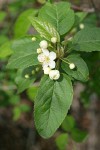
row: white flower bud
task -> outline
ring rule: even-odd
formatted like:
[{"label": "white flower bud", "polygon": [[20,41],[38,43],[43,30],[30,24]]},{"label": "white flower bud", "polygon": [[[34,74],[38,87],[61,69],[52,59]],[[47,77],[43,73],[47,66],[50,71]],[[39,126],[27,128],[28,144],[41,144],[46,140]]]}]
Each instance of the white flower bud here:
[{"label": "white flower bud", "polygon": [[45,59],[45,55],[42,53],[38,55],[38,61],[42,63],[42,61],[43,63]]},{"label": "white flower bud", "polygon": [[36,37],[32,37],[32,40],[33,42],[36,41]]},{"label": "white flower bud", "polygon": [[39,71],[39,67],[38,67],[34,70],[36,70],[37,73]]},{"label": "white flower bud", "polygon": [[47,41],[45,40],[44,40],[39,43],[41,44],[39,44],[41,48],[46,49],[47,49],[48,45]]},{"label": "white flower bud", "polygon": [[55,80],[59,79],[60,75],[60,72],[57,70],[51,70],[49,74],[49,76],[51,80]]},{"label": "white flower bud", "polygon": [[79,25],[80,29],[84,29],[85,25],[84,27],[84,24],[80,23],[82,24]]},{"label": "white flower bud", "polygon": [[70,63],[69,66],[70,69],[74,69],[75,68],[75,64],[74,63]]},{"label": "white flower bud", "polygon": [[40,48],[38,48],[37,51],[38,54],[42,53],[42,49]]},{"label": "white flower bud", "polygon": [[52,37],[51,40],[52,43],[56,43],[57,42],[57,38],[56,37]]},{"label": "white flower bud", "polygon": [[26,73],[25,78],[28,79],[29,77],[28,73],[27,75]]},{"label": "white flower bud", "polygon": [[49,74],[50,70],[51,70],[50,67],[44,67],[43,70],[44,70],[44,74]]}]

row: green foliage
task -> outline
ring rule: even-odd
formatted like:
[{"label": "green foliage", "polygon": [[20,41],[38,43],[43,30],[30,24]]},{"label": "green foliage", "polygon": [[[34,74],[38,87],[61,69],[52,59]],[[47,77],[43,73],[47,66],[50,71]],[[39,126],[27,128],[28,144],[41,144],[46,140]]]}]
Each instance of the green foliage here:
[{"label": "green foliage", "polygon": [[51,23],[56,29],[59,33],[61,35],[62,35],[68,32],[72,27],[74,23],[74,14],[73,10],[70,9],[70,4],[66,2],[59,2],[61,3],[52,4],[48,3],[40,9],[39,14],[39,18],[40,18],[45,21],[45,20]]},{"label": "green foliage", "polygon": [[88,29],[90,28],[86,28],[82,30],[77,33],[74,37],[72,41],[73,45],[74,46],[72,46],[74,50],[81,51],[89,52],[94,51],[100,51],[100,29],[98,28],[92,28]]},{"label": "green foliage", "polygon": [[13,120],[15,121],[19,119],[21,114],[21,111],[19,107],[15,107],[13,110]]},{"label": "green foliage", "polygon": [[75,122],[74,118],[70,115],[66,116],[66,117],[63,122],[61,126],[64,131],[71,132],[72,130],[75,126]]},{"label": "green foliage", "polygon": [[[31,85],[33,84],[36,79],[36,78],[37,77],[32,75],[32,71],[34,68],[35,67],[30,67],[28,68],[23,70],[19,70],[17,74],[18,74],[15,80],[17,85],[18,85],[18,93],[20,93],[26,89]],[[26,77],[26,74],[28,78],[24,78]]]},{"label": "green foliage", "polygon": [[48,22],[45,22],[37,18],[30,18],[30,20],[35,29],[39,32],[41,36],[50,41],[51,41],[52,36],[53,37],[56,37],[58,42],[60,41],[60,38],[58,33],[54,27],[52,26],[53,25]]},{"label": "green foliage", "polygon": [[38,40],[35,42],[32,41],[30,37],[26,37],[24,38],[23,38],[19,40],[14,41],[13,44],[12,48],[15,52],[14,53],[11,57],[7,66],[7,67],[12,69],[15,68],[23,69],[33,65],[35,65],[39,64],[38,60],[37,59],[37,55],[36,50],[38,47],[39,42]]},{"label": "green foliage", "polygon": [[[82,58],[78,55],[76,54],[72,54],[74,55],[70,55],[66,58],[64,58],[64,61],[62,63],[62,69],[69,75],[78,80],[83,81],[87,81],[89,77],[89,73],[88,68],[86,64]],[[76,67],[75,68],[74,70],[71,70],[69,67],[68,63],[65,62],[74,63]]]},{"label": "green foliage", "polygon": [[30,107],[29,106],[25,104],[20,104],[22,105],[16,106],[13,110],[13,120],[16,121],[18,120],[23,112],[29,112],[30,111]]},{"label": "green foliage", "polygon": [[26,35],[28,30],[29,30],[31,24],[28,19],[29,16],[35,16],[36,12],[36,11],[32,9],[29,9],[25,11],[20,14],[15,23],[14,30],[15,38],[22,37],[20,36],[25,36]]},{"label": "green foliage", "polygon": [[87,15],[87,13],[85,12],[79,12],[75,13],[75,22],[74,26],[76,26],[80,24],[85,18]]},{"label": "green foliage", "polygon": [[[56,130],[60,125],[64,119],[69,109],[72,102],[73,94],[73,90],[72,85],[70,79],[66,75],[62,75],[60,79],[58,81],[54,81],[50,80],[47,76],[44,76],[41,82],[40,86],[35,102],[35,108],[34,112],[35,116],[35,123],[38,131],[41,136],[45,138],[48,138],[53,135]],[[60,96],[59,94],[60,92]],[[66,101],[65,99],[66,97]]]},{"label": "green foliage", "polygon": [[20,103],[20,96],[16,95],[12,95],[12,96],[9,100],[10,104],[15,105]]},{"label": "green foliage", "polygon": [[10,41],[8,41],[6,42],[0,46],[0,58],[4,58],[12,54],[13,51],[12,50],[11,46],[12,42]]},{"label": "green foliage", "polygon": [[71,133],[71,136],[74,141],[79,142],[84,142],[82,141],[86,140],[87,136],[88,136],[87,132],[80,130],[76,128],[74,128]]},{"label": "green foliage", "polygon": [[56,138],[56,144],[59,150],[65,150],[67,146],[68,142],[68,138],[69,138],[68,134],[64,134],[64,133],[60,135]]},{"label": "green foliage", "polygon": [[38,88],[40,87],[36,86],[32,86],[34,87],[29,87],[27,91],[27,94],[30,100],[33,101],[34,101],[37,94]]}]

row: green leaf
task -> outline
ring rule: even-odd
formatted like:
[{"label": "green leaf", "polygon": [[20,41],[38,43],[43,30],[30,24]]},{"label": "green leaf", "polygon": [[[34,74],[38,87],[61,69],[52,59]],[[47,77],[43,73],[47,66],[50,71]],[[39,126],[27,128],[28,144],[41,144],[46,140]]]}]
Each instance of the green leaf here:
[{"label": "green leaf", "polygon": [[73,49],[77,51],[83,51],[87,52],[96,51],[100,51],[100,29],[98,28],[86,28],[82,30],[77,33],[74,37],[72,42],[73,44]]},{"label": "green leaf", "polygon": [[25,104],[21,104],[19,107],[22,113],[23,112],[29,112],[31,109],[29,105]]},{"label": "green leaf", "polygon": [[75,127],[72,131],[71,136],[74,141],[78,142],[82,142],[86,140],[88,135],[89,134],[85,131],[80,130],[76,128]]},{"label": "green leaf", "polygon": [[8,41],[6,42],[0,46],[0,58],[4,58],[12,54],[13,51],[12,50],[11,46],[12,42],[10,41]]},{"label": "green leaf", "polygon": [[18,105],[20,102],[20,96],[18,95],[12,95],[9,100],[9,103],[12,105]]},{"label": "green leaf", "polygon": [[67,2],[58,2],[60,3],[52,4],[48,3],[43,7],[42,8],[39,12],[39,18],[40,18],[45,21],[45,20],[51,23],[56,29],[60,34],[61,35],[62,35],[68,32],[72,27],[74,23],[74,11],[70,9],[70,4]]},{"label": "green leaf", "polygon": [[54,27],[53,28],[52,24],[48,23],[50,22],[43,21],[35,17],[36,18],[32,18],[31,16],[30,20],[35,29],[39,32],[41,36],[50,41],[51,41],[51,40],[52,37],[56,37],[57,38],[57,42],[61,41],[60,40],[59,34],[58,33]]},{"label": "green leaf", "polygon": [[[89,73],[88,68],[85,62],[79,55],[73,54],[71,56],[70,54],[67,58],[66,57],[62,63],[62,69],[69,75],[78,80],[83,81],[83,82],[88,80],[89,76]],[[69,68],[69,64],[65,62],[74,63],[76,67],[76,68],[72,70],[72,69]]]},{"label": "green leaf", "polygon": [[28,18],[30,16],[35,16],[36,12],[36,11],[32,9],[29,9],[25,11],[20,14],[15,23],[14,30],[15,38],[23,36],[25,36],[25,35],[29,29],[31,24]]},{"label": "green leaf", "polygon": [[66,150],[67,144],[68,146],[68,141],[69,137],[68,134],[63,134],[59,135],[56,139],[56,144],[59,150]]},{"label": "green leaf", "polygon": [[[17,74],[17,78],[16,76],[15,81],[18,86],[18,93],[20,93],[27,89],[28,88],[33,84],[36,79],[36,75],[32,75],[32,70],[34,69],[33,65],[32,67],[27,68],[24,70],[18,70]],[[25,75],[28,75],[29,77],[30,78],[25,78]]]},{"label": "green leaf", "polygon": [[13,110],[13,120],[16,121],[20,118],[21,114],[21,111],[19,107],[17,105]]},{"label": "green leaf", "polygon": [[35,124],[38,131],[41,136],[45,138],[48,138],[52,136],[63,121],[69,109],[72,102],[73,96],[73,90],[71,81],[69,77],[65,75],[61,75],[60,79],[56,81],[51,80],[48,76],[44,76],[41,81],[40,87],[35,101],[34,116],[35,114]]},{"label": "green leaf", "polygon": [[79,12],[75,13],[75,22],[74,26],[76,26],[80,24],[85,18],[87,15],[87,13],[85,12]]},{"label": "green leaf", "polygon": [[38,86],[34,86],[29,88],[28,87],[27,94],[30,100],[34,102],[35,98],[37,94],[37,92],[39,88]]},{"label": "green leaf", "polygon": [[71,132],[71,131],[74,127],[75,126],[75,122],[74,118],[70,115],[66,116],[66,117],[61,126],[63,130],[64,129],[66,131]]},{"label": "green leaf", "polygon": [[37,59],[37,53],[36,51],[39,46],[39,44],[40,40],[37,39],[34,43],[31,39],[31,37],[25,37],[27,38],[18,39],[20,40],[15,40],[13,43],[12,48],[14,51],[14,53],[9,60],[7,67],[12,69],[14,68],[23,69],[28,67],[31,66],[39,64],[38,60]]}]

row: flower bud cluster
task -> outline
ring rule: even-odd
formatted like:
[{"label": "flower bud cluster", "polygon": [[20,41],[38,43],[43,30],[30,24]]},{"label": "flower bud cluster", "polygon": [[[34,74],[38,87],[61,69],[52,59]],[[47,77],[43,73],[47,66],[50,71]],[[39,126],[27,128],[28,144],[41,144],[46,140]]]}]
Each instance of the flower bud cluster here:
[{"label": "flower bud cluster", "polygon": [[[48,42],[46,40],[42,40],[39,45],[40,46],[37,50],[38,56],[38,60],[42,65],[42,66],[44,73],[45,74],[49,75],[49,76],[51,80],[55,80],[59,79],[60,75],[60,72],[59,71],[55,69],[56,65],[55,61],[57,57],[55,52],[51,51],[50,51],[46,48],[48,48]],[[54,38],[51,39],[55,42],[56,42],[56,39]]]}]

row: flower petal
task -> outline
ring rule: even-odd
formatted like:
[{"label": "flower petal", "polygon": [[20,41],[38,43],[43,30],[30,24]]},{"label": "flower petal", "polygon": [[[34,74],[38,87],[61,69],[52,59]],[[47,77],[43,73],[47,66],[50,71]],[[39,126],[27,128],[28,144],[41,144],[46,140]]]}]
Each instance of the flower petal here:
[{"label": "flower petal", "polygon": [[56,53],[54,52],[50,52],[49,56],[50,60],[55,60],[56,58]]},{"label": "flower petal", "polygon": [[44,61],[42,65],[43,69],[44,68],[49,66],[49,63]]},{"label": "flower petal", "polygon": [[55,61],[50,61],[49,63],[49,67],[52,69],[54,69],[56,64],[55,65]]},{"label": "flower petal", "polygon": [[43,70],[44,70],[44,74],[49,74],[50,70],[51,71],[50,67],[44,67]]},{"label": "flower petal", "polygon": [[42,51],[45,56],[49,56],[49,51],[46,49],[42,49]]},{"label": "flower petal", "polygon": [[45,55],[42,53],[38,55],[38,61],[42,63],[42,61],[43,63],[45,59]]}]

